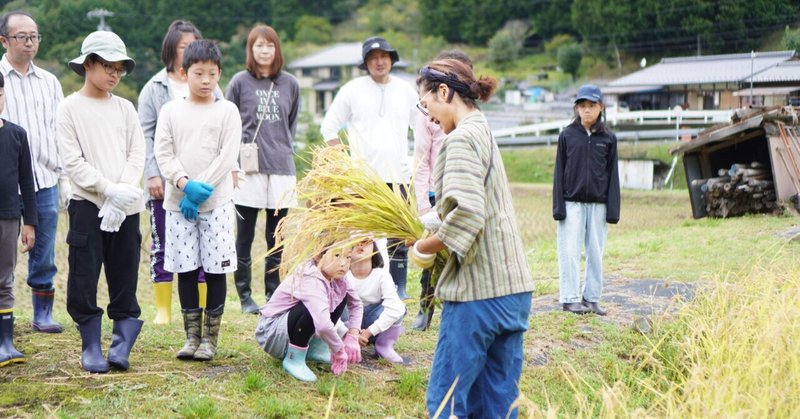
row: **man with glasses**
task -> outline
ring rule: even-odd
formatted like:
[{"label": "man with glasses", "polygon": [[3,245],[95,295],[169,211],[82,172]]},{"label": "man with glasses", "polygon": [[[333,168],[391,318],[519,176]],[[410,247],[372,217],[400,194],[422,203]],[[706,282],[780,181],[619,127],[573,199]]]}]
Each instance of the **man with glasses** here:
[{"label": "man with glasses", "polygon": [[34,248],[29,252],[27,284],[32,288],[33,312],[32,326],[35,331],[50,333],[61,333],[63,327],[52,318],[54,294],[54,279],[57,269],[55,262],[55,239],[58,220],[59,199],[64,206],[71,195],[69,182],[64,175],[56,139],[55,115],[57,106],[63,98],[62,88],[56,76],[33,64],[42,37],[31,15],[23,11],[13,11],[5,14],[0,22],[0,40],[6,52],[0,61],[0,70],[5,78],[6,107],[0,116],[23,127],[27,132],[32,161],[38,218]]},{"label": "man with glasses", "polygon": [[[399,59],[399,55],[384,38],[370,37],[362,44],[362,63],[358,67],[369,72],[368,76],[356,78],[341,87],[326,114],[321,126],[322,135],[329,145],[339,144],[338,131],[346,126],[347,140],[354,158],[361,158],[380,175],[390,188],[399,188],[404,195],[410,178],[410,168],[407,163],[409,129],[414,129],[418,96],[411,84],[390,75],[392,67]],[[401,299],[406,299],[407,248],[404,244],[390,239],[388,247],[391,255],[389,265],[391,274]]]}]

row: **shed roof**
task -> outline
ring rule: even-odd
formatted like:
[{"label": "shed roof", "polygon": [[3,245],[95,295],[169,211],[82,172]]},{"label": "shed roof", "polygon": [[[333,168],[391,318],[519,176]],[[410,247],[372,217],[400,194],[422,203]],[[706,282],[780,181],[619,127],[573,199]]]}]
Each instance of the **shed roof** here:
[{"label": "shed roof", "polygon": [[788,60],[792,59],[795,55],[795,50],[787,51],[760,52],[751,57],[751,53],[686,57],[665,58],[655,65],[622,77],[609,83],[611,87],[634,86],[699,84],[737,82],[743,81],[753,74],[758,74]]},{"label": "shed roof", "polygon": [[[800,59],[796,59],[794,60],[782,62],[753,76],[752,78],[754,83],[785,82],[800,82]],[[750,82],[750,76],[745,81]]]}]

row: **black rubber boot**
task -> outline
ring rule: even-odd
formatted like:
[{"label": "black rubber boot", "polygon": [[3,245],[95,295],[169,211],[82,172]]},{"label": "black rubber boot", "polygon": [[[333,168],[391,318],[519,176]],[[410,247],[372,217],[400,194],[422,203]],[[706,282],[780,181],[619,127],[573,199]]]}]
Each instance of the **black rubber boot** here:
[{"label": "black rubber boot", "polygon": [[268,301],[279,285],[280,281],[279,267],[281,262],[281,257],[277,255],[271,255],[265,258],[265,269],[264,280],[266,301]]},{"label": "black rubber boot", "polygon": [[431,271],[427,269],[422,272],[421,281],[420,309],[411,326],[413,330],[423,331],[427,330],[430,326],[434,312],[435,307],[434,302],[434,288],[430,286],[430,279]]},{"label": "black rubber boot", "polygon": [[132,348],[142,328],[143,321],[135,318],[125,318],[127,319],[115,320],[113,326],[111,345],[108,352],[108,362],[110,366],[124,371],[129,369],[129,356]]},{"label": "black rubber boot", "polygon": [[390,257],[389,270],[393,280],[397,288],[398,295],[401,300],[405,300],[409,298],[406,293],[407,273],[407,256],[408,248],[402,243],[395,245],[396,241],[394,240],[389,240],[388,249]]},{"label": "black rubber boot", "polygon": [[238,267],[234,274],[234,280],[236,289],[240,300],[242,313],[257,314],[259,307],[252,298],[251,283],[252,274],[249,259],[244,266],[242,258],[238,262]]},{"label": "black rubber boot", "polygon": [[33,330],[45,333],[60,333],[64,330],[60,324],[53,320],[52,315],[52,311],[54,299],[54,289],[44,290],[32,289],[32,295],[33,315],[32,326]]},{"label": "black rubber boot", "polygon": [[20,363],[25,362],[26,358],[21,352],[16,349],[13,343],[13,336],[14,318],[12,310],[8,310],[0,313],[0,368],[11,363]]},{"label": "black rubber boot", "polygon": [[110,367],[102,352],[101,345],[101,330],[102,316],[98,315],[79,325],[79,330],[82,342],[81,366],[87,371],[91,373],[105,373],[109,371]]}]

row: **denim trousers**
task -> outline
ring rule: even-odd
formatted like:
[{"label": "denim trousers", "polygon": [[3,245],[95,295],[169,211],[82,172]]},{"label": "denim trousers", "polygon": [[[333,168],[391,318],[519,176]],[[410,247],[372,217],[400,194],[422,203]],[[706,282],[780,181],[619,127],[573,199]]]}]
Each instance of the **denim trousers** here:
[{"label": "denim trousers", "polygon": [[57,186],[52,187],[40,189],[36,192],[37,215],[38,215],[35,240],[33,249],[29,252],[28,261],[28,272],[27,283],[32,289],[48,290],[54,288],[54,277],[58,271],[55,262],[55,243],[59,212],[58,207],[59,194]]},{"label": "denim trousers", "polygon": [[[601,203],[587,203],[566,201],[566,219],[558,221],[557,230],[557,249],[559,265],[560,289],[560,303],[572,303],[581,302],[581,297],[590,302],[598,302],[601,296],[603,284],[603,254],[607,235],[608,225],[606,221],[606,205]],[[580,266],[582,245],[585,252],[585,285],[582,292],[580,285]]]},{"label": "denim trousers", "polygon": [[[445,302],[442,311],[440,330],[427,391],[427,407],[431,418],[457,378],[458,382],[452,395],[453,401],[448,400],[440,417],[477,418],[506,418],[513,402],[517,399],[519,391],[518,385],[523,361],[523,334],[527,330],[532,294],[528,292],[483,300],[467,302]],[[518,413],[516,409],[507,417],[516,418]]]}]

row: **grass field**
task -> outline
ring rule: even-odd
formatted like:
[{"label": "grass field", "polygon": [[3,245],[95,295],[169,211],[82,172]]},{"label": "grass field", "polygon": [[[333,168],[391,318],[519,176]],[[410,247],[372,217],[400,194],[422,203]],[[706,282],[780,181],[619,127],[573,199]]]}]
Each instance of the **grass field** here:
[{"label": "grass field", "polygon": [[[99,416],[149,417],[323,417],[331,392],[335,391],[330,411],[331,417],[424,417],[424,395],[438,327],[438,314],[431,332],[407,332],[397,345],[399,353],[411,359],[409,366],[397,367],[370,358],[336,379],[325,366],[311,366],[320,379],[314,384],[301,384],[284,374],[279,363],[262,352],[253,339],[256,316],[240,314],[231,275],[217,358],[209,363],[176,361],[173,354],[184,343],[176,292],[173,301],[173,324],[155,327],[147,252],[149,228],[146,218],[142,218],[143,243],[138,294],[145,326],[131,356],[131,371],[90,376],[79,368],[80,339],[65,310],[66,256],[64,215],[59,228],[56,318],[68,327],[63,335],[34,334],[30,327],[30,292],[24,284],[27,268],[25,256],[19,259],[16,278],[16,346],[28,355],[27,363],[0,368],[0,416],[94,417]],[[725,220],[691,219],[687,191],[632,192],[623,190],[622,222],[610,228],[606,254],[606,277],[630,279],[649,278],[670,282],[687,281],[709,284],[747,276],[752,272],[779,278],[774,272],[795,272],[800,245],[785,233],[799,224],[796,217],[751,216]],[[665,335],[671,324],[683,331],[682,317],[659,320],[664,326],[652,335],[643,335],[614,320],[614,306],[608,318],[570,316],[557,311],[531,317],[525,345],[528,355],[519,387],[529,403],[522,413],[564,415],[637,416],[641,411],[653,416],[678,416],[679,412],[699,414],[697,410],[678,411],[662,407],[669,386],[660,381],[657,393],[640,387],[661,370],[643,367],[643,359],[653,358],[653,340]],[[551,216],[550,184],[514,184],[513,191],[517,215],[539,294],[557,292],[555,224]],[[550,359],[543,365],[532,362],[531,351],[546,346]],[[409,280],[412,295],[418,294],[418,271],[412,271]],[[104,319],[104,348],[109,345],[111,321]],[[108,301],[103,278],[98,298],[102,308]],[[405,322],[408,327],[418,306],[411,301]],[[256,282],[254,295],[263,303],[263,284]],[[789,329],[789,343],[797,342],[799,329]],[[260,278],[264,263],[257,264],[253,278]],[[789,302],[792,316],[798,313],[797,301]],[[264,252],[263,239],[253,253]],[[732,306],[726,315],[736,316],[736,308]],[[668,383],[680,381],[666,373]],[[673,339],[682,341],[684,335],[673,334]]]}]

